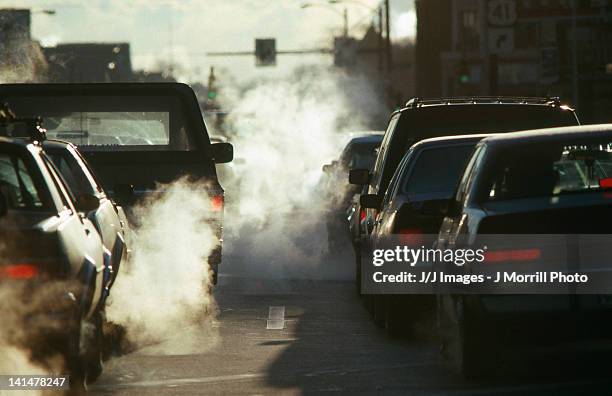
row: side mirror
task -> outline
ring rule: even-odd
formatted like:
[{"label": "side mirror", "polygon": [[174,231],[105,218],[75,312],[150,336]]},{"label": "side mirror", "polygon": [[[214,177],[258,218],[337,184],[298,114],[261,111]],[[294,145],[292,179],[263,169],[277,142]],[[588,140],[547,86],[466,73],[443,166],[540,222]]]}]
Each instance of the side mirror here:
[{"label": "side mirror", "polygon": [[98,209],[100,204],[99,198],[92,194],[87,193],[81,195],[76,199],[75,206],[78,211],[87,213]]},{"label": "side mirror", "polygon": [[212,155],[215,163],[219,164],[231,162],[233,159],[234,153],[232,144],[228,143],[216,143],[211,145]]},{"label": "side mirror", "polygon": [[326,164],[322,166],[322,171],[325,173],[330,173],[332,170],[333,165],[331,164]]},{"label": "side mirror", "polygon": [[8,204],[5,196],[1,191],[0,193],[0,217],[2,217],[6,215],[8,211]]},{"label": "side mirror", "polygon": [[370,179],[370,175],[369,170],[365,169],[354,169],[349,171],[349,182],[350,184],[359,185],[365,185],[369,183]]},{"label": "side mirror", "polygon": [[366,194],[360,196],[360,205],[365,208],[374,209],[380,209],[382,204],[382,197],[379,196],[375,194]]}]

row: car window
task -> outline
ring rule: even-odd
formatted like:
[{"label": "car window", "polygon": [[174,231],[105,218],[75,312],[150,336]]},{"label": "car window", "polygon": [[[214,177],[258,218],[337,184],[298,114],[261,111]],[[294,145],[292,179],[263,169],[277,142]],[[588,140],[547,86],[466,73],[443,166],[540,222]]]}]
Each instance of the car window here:
[{"label": "car window", "polygon": [[491,171],[486,180],[485,193],[483,199],[487,201],[500,201],[525,198],[555,196],[572,193],[600,191],[602,180],[612,178],[612,142],[607,142],[583,144],[580,142],[559,144],[540,144],[521,147],[520,156],[516,149],[502,151],[490,167]]},{"label": "car window", "polygon": [[461,177],[455,196],[455,200],[460,203],[463,202],[470,187],[474,179],[474,175],[477,169],[477,164],[481,162],[483,157],[486,150],[484,145],[477,145],[467,164]]},{"label": "car window", "polygon": [[400,164],[396,170],[386,191],[384,197],[383,202],[383,206],[386,206],[396,194],[397,189],[398,185],[398,181],[401,180],[402,176],[406,170],[407,164],[410,160],[410,159],[414,152],[413,150],[410,150],[405,156]]},{"label": "car window", "polygon": [[5,153],[0,153],[0,189],[6,200],[9,208],[17,210],[38,210],[49,207],[43,203],[39,190],[36,186],[32,174],[22,159],[18,156]]},{"label": "car window", "polygon": [[63,154],[49,154],[53,162],[61,174],[69,188],[76,196],[87,194],[95,194],[97,193],[96,189],[92,186],[92,182],[88,178],[81,167],[73,156],[67,151]]},{"label": "car window", "polygon": [[376,188],[380,188],[381,177],[384,166],[385,158],[387,154],[389,147],[389,143],[395,130],[397,124],[400,117],[400,113],[398,113],[392,117],[390,121],[379,150],[375,163],[373,177],[372,176],[373,184]]},{"label": "car window", "polygon": [[473,150],[475,144],[460,145],[426,149],[421,152],[416,160],[409,176],[405,177],[402,183],[402,191],[410,196],[411,195],[430,193],[444,193],[450,198],[456,187],[458,181]]},{"label": "car window", "polygon": [[73,204],[71,203],[75,201],[75,197],[67,186],[61,174],[57,169],[51,160],[45,155],[41,155],[44,163],[49,173],[61,199],[62,207],[63,205],[64,210],[74,210]]}]

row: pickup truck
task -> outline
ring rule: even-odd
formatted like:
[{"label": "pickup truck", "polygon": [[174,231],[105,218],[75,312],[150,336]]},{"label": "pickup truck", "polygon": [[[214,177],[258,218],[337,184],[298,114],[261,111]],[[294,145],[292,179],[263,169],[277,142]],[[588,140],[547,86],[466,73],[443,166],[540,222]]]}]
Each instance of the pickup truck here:
[{"label": "pickup truck", "polygon": [[104,188],[119,205],[125,208],[130,217],[130,208],[144,196],[151,193],[164,193],[159,187],[184,177],[201,182],[202,192],[210,197],[212,210],[207,215],[207,220],[215,230],[219,243],[208,259],[213,275],[212,282],[216,283],[221,254],[223,223],[224,191],[217,178],[215,163],[225,163],[233,160],[233,146],[228,143],[211,143],[195,94],[188,85],[177,83],[111,83],[103,84],[0,84],[0,96],[16,113],[23,117],[41,116],[49,138],[71,142],[77,146],[100,179]]}]

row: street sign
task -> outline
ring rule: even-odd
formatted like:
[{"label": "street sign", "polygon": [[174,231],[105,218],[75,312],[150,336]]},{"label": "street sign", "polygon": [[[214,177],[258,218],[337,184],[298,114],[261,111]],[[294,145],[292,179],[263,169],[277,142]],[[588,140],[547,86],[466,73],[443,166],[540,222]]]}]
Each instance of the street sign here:
[{"label": "street sign", "polygon": [[489,50],[490,54],[497,54],[501,53],[510,52],[514,49],[514,30],[511,28],[490,28],[488,32]]},{"label": "street sign", "polygon": [[276,65],[276,44],[275,39],[271,38],[267,38],[265,39],[256,39],[255,44],[256,66],[272,66]]},{"label": "street sign", "polygon": [[517,7],[516,0],[489,0],[487,12],[487,20],[490,26],[511,26],[515,24],[517,19]]}]

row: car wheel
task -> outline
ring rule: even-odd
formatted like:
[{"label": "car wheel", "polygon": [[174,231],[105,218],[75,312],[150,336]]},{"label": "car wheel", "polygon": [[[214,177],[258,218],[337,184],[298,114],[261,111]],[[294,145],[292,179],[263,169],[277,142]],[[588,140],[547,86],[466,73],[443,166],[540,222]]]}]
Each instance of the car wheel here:
[{"label": "car wheel", "polygon": [[90,326],[90,331],[84,332],[84,358],[86,379],[87,383],[93,383],[102,374],[103,368],[102,356],[103,354],[104,338],[103,327],[105,319],[105,313],[102,311],[96,313],[90,321],[88,321],[87,326]]},{"label": "car wheel", "polygon": [[412,337],[412,327],[409,320],[410,311],[405,296],[388,295],[386,298],[386,303],[384,327],[389,335],[395,337]]},{"label": "car wheel", "polygon": [[450,318],[449,327],[449,332],[447,340],[448,355],[456,369],[466,378],[477,378],[484,377],[492,373],[495,367],[492,357],[495,349],[495,345],[491,336],[486,330],[481,320],[478,319],[473,311],[465,302],[463,295],[453,299],[453,305],[454,317]]},{"label": "car wheel", "polygon": [[359,244],[355,244],[355,282],[356,290],[359,295],[361,295],[362,288],[361,281],[362,274],[361,269],[361,255],[360,248]]},{"label": "car wheel", "polygon": [[82,321],[80,312],[77,312],[73,320],[68,325],[66,343],[64,355],[66,370],[69,376],[69,384],[70,388],[68,394],[73,395],[78,395],[86,393],[87,389],[86,384],[86,375],[85,366],[80,351],[80,345]]}]

